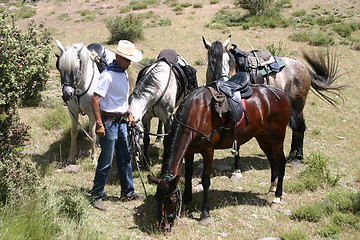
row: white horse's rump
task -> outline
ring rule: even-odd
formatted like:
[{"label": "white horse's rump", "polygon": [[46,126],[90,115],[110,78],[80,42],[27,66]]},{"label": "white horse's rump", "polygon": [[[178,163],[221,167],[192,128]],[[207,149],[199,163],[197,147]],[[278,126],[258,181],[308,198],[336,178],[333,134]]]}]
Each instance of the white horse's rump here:
[{"label": "white horse's rump", "polygon": [[[95,130],[95,120],[91,105],[91,99],[100,74],[95,62],[92,60],[90,52],[83,43],[78,43],[71,46],[63,47],[60,41],[56,40],[57,45],[60,51],[60,55],[58,58],[57,67],[60,73],[63,87],[63,99],[67,103],[71,121],[71,144],[70,153],[68,159],[68,163],[74,163],[77,151],[76,142],[78,134],[78,120],[79,114],[87,114],[89,119],[89,136],[94,140],[96,139]],[[96,163],[96,149],[95,142],[92,140],[91,149],[91,157],[94,163]],[[108,62],[112,61],[111,57],[113,57],[111,52],[107,50],[106,54],[109,53]]]}]

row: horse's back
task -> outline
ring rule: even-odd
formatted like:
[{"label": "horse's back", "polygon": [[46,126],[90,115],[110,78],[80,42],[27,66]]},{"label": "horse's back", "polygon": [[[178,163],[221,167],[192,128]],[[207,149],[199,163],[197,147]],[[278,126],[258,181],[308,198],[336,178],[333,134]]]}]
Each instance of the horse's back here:
[{"label": "horse's back", "polygon": [[259,130],[268,132],[275,131],[270,128],[279,128],[284,132],[290,120],[290,101],[288,97],[285,92],[278,88],[273,86],[253,86],[253,93],[251,97],[246,101],[246,113],[250,124],[254,124]]}]

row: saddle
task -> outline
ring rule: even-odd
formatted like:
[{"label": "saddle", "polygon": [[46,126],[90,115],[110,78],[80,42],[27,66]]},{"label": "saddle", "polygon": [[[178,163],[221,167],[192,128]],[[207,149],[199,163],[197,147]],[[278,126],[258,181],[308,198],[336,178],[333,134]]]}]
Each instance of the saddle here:
[{"label": "saddle", "polygon": [[187,64],[186,60],[176,53],[176,51],[172,49],[163,49],[159,54],[155,62],[145,67],[139,72],[137,81],[141,80],[140,79],[151,65],[157,62],[162,61],[166,62],[174,71],[177,81],[180,87],[186,92],[186,90],[190,91],[193,89],[198,87],[197,79],[196,74],[197,70],[193,67]]},{"label": "saddle", "polygon": [[224,117],[230,121],[237,123],[243,118],[244,108],[242,99],[249,98],[252,94],[253,90],[250,86],[250,77],[248,73],[244,72],[239,72],[232,77],[227,81],[218,80],[208,85],[209,90],[212,92],[213,98],[212,106],[214,111],[218,113],[220,117]]},{"label": "saddle", "polygon": [[93,43],[87,46],[87,47],[91,54],[92,59],[94,60],[98,68],[100,73],[104,70],[106,69],[107,65],[106,54],[104,46],[98,43]]},{"label": "saddle", "polygon": [[240,50],[234,43],[233,48],[228,50],[233,54],[235,58],[236,64],[239,71],[244,71],[250,73],[251,83],[261,84],[268,83],[268,78],[271,73],[277,73],[281,71],[286,64],[276,57],[273,57],[269,51],[265,50],[253,50],[249,52],[245,52]]}]

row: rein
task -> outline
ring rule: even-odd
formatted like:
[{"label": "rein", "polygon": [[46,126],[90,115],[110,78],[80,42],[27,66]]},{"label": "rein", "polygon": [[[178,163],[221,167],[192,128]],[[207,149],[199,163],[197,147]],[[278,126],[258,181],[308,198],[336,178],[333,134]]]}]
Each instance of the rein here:
[{"label": "rein", "polygon": [[206,134],[191,127],[182,122],[174,115],[174,120],[182,126],[201,135],[202,135],[200,139],[200,140],[197,141],[192,143],[191,145],[198,145],[203,143],[207,141],[211,141],[211,138],[222,131],[222,130],[226,128],[222,125],[221,125],[217,128],[212,131],[211,133],[207,134]]}]

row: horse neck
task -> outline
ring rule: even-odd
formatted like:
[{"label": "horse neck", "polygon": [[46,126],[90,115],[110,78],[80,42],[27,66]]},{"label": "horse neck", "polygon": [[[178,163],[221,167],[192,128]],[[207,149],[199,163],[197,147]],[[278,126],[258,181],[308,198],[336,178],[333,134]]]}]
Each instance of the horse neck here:
[{"label": "horse neck", "polygon": [[[136,86],[129,98],[129,106],[136,120],[141,120],[147,110],[157,104],[160,100],[164,100],[164,95],[168,93],[173,87],[175,79],[173,73],[169,80],[170,72],[170,67],[167,63],[163,62],[159,62],[152,65],[149,69],[145,74],[139,81]],[[172,103],[166,103],[171,105],[175,105],[175,99]],[[166,99],[171,98],[172,100],[172,97],[167,96]],[[174,100],[176,97],[176,91],[175,93]],[[176,87],[176,81],[175,84]]]},{"label": "horse neck", "polygon": [[[171,130],[164,144],[163,166],[162,171],[163,174],[171,173],[175,176],[177,175],[181,176],[182,161],[192,143],[200,134],[191,129],[195,129],[206,134],[208,134],[211,127],[209,116],[211,117],[211,105],[210,105],[212,97],[210,92],[205,86],[192,91],[180,105],[175,115]],[[200,112],[203,114],[194,114]]]},{"label": "horse neck", "polygon": [[80,83],[78,84],[78,88],[80,92],[86,91],[87,88],[88,90],[91,86],[95,86],[94,82],[98,80],[99,74],[100,74],[95,63],[94,62],[91,58],[88,50],[84,47],[79,56],[81,61],[81,74]]},{"label": "horse neck", "polygon": [[231,76],[235,74],[235,70],[232,66],[231,62],[232,60],[230,54],[226,52],[222,53],[224,54],[219,54],[219,56],[209,56],[208,63],[207,74],[206,72],[207,84],[208,84],[214,81],[222,79],[222,80],[227,81]]}]

